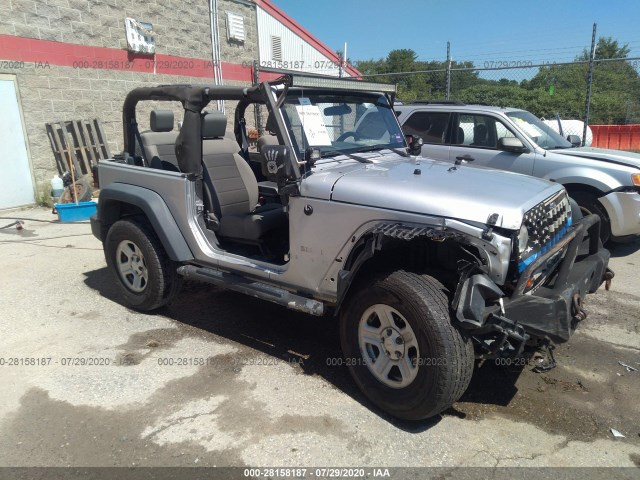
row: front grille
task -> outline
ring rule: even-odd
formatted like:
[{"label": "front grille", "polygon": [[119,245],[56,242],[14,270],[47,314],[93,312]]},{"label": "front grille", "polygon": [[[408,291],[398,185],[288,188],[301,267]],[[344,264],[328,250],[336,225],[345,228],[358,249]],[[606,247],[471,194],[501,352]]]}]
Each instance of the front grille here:
[{"label": "front grille", "polygon": [[519,274],[532,262],[551,248],[565,235],[572,222],[571,209],[566,192],[563,190],[545,200],[527,212],[525,214],[523,223],[528,233],[528,240],[524,249],[519,246],[518,267]]}]

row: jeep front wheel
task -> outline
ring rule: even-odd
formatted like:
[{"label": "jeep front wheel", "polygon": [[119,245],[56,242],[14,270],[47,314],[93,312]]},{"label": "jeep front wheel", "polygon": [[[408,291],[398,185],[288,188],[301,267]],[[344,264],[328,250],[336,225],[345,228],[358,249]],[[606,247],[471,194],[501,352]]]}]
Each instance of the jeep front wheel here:
[{"label": "jeep front wheel", "polygon": [[109,230],[104,245],[107,264],[116,280],[118,286],[126,306],[142,311],[150,311],[158,308],[169,302],[178,290],[180,279],[176,271],[177,265],[169,259],[163,247],[152,228],[145,221],[121,220],[113,224]]},{"label": "jeep front wheel", "polygon": [[447,291],[434,277],[402,271],[398,271],[378,276],[370,285],[365,285],[353,294],[341,316],[340,328],[342,348],[350,372],[359,388],[378,407],[396,417],[409,420],[418,420],[437,415],[457,401],[467,388],[474,368],[474,353],[471,341],[463,336],[451,323]]}]

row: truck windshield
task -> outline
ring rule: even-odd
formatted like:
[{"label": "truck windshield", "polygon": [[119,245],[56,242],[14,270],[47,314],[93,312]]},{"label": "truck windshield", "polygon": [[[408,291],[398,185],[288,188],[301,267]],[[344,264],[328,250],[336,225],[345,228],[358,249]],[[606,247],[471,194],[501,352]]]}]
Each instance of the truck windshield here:
[{"label": "truck windshield", "polygon": [[315,90],[292,90],[288,92],[281,109],[285,123],[288,129],[294,146],[299,156],[303,156],[305,151],[309,148],[319,149],[322,156],[331,156],[383,149],[402,148],[406,146],[404,138],[395,116],[385,96],[379,94],[346,92],[340,93]]},{"label": "truck windshield", "polygon": [[557,149],[572,148],[571,144],[555,131],[531,113],[527,111],[515,111],[506,113],[539,147],[546,149]]}]

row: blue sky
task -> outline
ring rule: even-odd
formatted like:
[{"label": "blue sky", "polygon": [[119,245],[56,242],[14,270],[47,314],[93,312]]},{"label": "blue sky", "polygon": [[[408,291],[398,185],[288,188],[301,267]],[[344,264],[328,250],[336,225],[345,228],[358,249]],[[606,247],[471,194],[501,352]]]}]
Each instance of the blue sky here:
[{"label": "blue sky", "polygon": [[385,57],[391,49],[412,48],[421,60],[444,60],[446,56],[446,43],[450,40],[453,60],[473,60],[479,68],[488,61],[533,61],[533,63],[570,61],[585,48],[589,48],[593,22],[598,23],[597,36],[610,36],[622,43],[628,43],[631,49],[631,56],[640,56],[640,2],[636,0],[554,0],[513,0],[457,1],[437,0],[320,0],[271,0],[279,7],[332,49],[342,50],[344,42],[348,43],[348,56],[352,61]]}]

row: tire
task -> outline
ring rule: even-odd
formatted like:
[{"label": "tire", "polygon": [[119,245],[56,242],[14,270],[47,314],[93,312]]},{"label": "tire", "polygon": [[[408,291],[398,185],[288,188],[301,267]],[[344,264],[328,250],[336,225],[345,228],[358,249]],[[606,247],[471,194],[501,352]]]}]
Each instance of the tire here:
[{"label": "tire", "polygon": [[[398,271],[376,277],[370,284],[361,285],[351,297],[341,315],[340,324],[341,343],[347,366],[358,387],[376,406],[395,417],[407,420],[420,420],[439,414],[460,398],[469,385],[474,367],[474,352],[471,340],[465,337],[452,325],[447,291],[440,282],[431,276]],[[373,372],[378,360],[380,368],[386,372],[381,375]],[[385,316],[392,319],[385,321],[386,328],[381,320]]]},{"label": "tire", "polygon": [[600,237],[603,244],[606,244],[611,238],[611,230],[610,221],[605,209],[593,193],[585,191],[574,191],[569,193],[570,197],[574,199],[578,204],[583,216],[591,214],[597,214],[600,218]]},{"label": "tire", "polygon": [[66,187],[63,192],[58,199],[57,203],[61,204],[76,203],[72,194],[72,189],[75,188],[75,193],[78,199],[78,202],[83,202],[90,201],[92,197],[92,191],[91,186],[87,180],[83,178],[79,178],[73,186]]},{"label": "tire", "polygon": [[180,277],[177,273],[177,264],[169,259],[160,241],[150,225],[143,219],[129,219],[116,221],[110,228],[105,239],[104,247],[107,264],[115,279],[126,306],[139,311],[151,311],[159,308],[169,303],[178,292],[181,281]]}]

